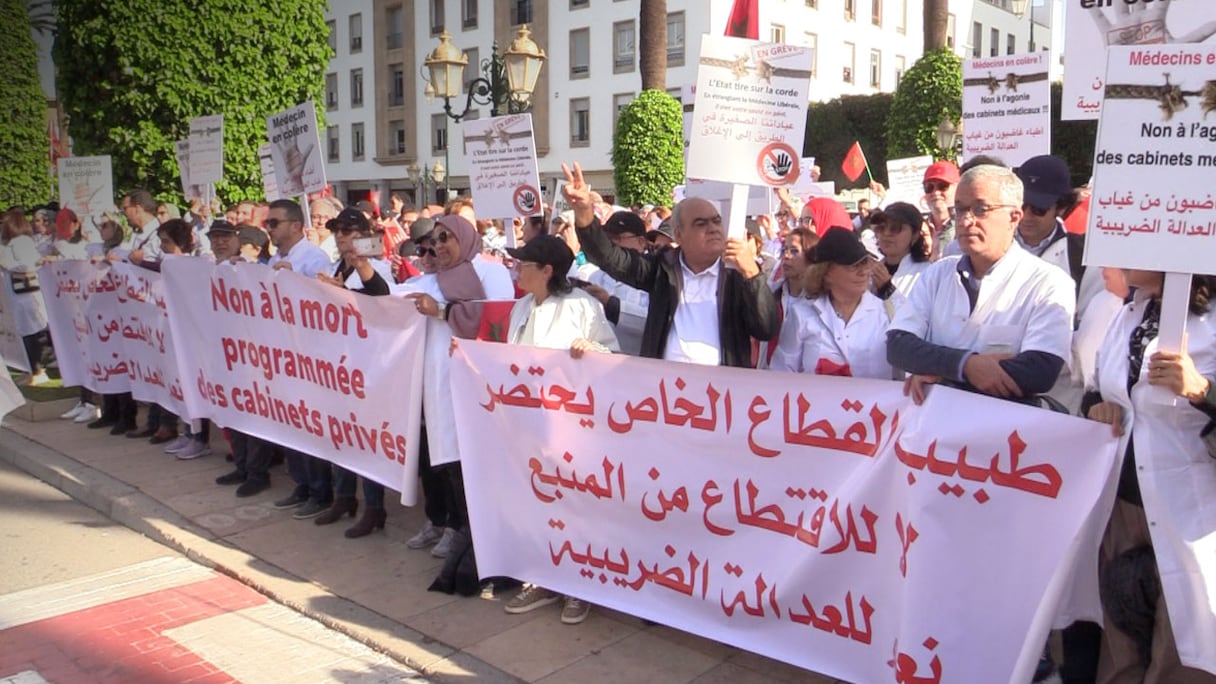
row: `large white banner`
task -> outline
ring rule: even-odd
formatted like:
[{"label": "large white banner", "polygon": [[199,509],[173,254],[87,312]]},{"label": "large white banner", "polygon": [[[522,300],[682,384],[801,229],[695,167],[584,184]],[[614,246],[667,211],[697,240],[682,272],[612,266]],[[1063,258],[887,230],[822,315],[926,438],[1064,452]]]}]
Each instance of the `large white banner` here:
[{"label": "large white banner", "polygon": [[25,372],[31,371],[27,352],[24,346],[22,335],[18,334],[15,317],[15,303],[12,285],[12,277],[9,271],[0,268],[0,317],[0,360],[7,366]]},{"label": "large white banner", "polygon": [[1051,153],[1051,119],[1050,115],[1049,54],[1045,52],[969,59],[963,62],[963,102],[962,115],[964,123],[963,157],[966,161],[978,155],[995,156],[1011,167],[1019,166],[1028,158]]},{"label": "large white banner", "polygon": [[254,264],[215,264],[193,257],[166,257],[163,269],[180,372],[185,382],[184,400],[189,413],[325,459],[386,486],[401,490],[404,503],[412,504],[415,498],[423,364],[424,320],[409,302],[396,297],[368,297],[285,271]]},{"label": "large white banner", "polygon": [[115,202],[112,175],[111,157],[107,155],[83,157],[60,157],[57,162],[57,174],[59,182],[60,206],[71,209],[79,216],[83,217],[95,215],[110,208]]},{"label": "large white banner", "polygon": [[183,385],[179,376],[172,335],[169,326],[161,274],[128,263],[98,264],[82,261],[64,261],[45,264],[38,270],[64,385],[83,385],[92,390],[103,393],[131,392],[136,399],[155,403],[186,419],[202,417],[189,412],[182,403]]},{"label": "large white banner", "polygon": [[686,177],[749,185],[784,186],[792,185],[804,170],[800,163],[805,132],[806,109],[814,57],[809,48],[783,44],[766,44],[739,38],[707,35],[702,38]]},{"label": "large white banner", "polygon": [[[452,385],[458,421],[460,448],[479,571],[483,576],[508,575],[852,682],[1029,682],[1046,639],[1083,521],[1093,509],[1112,472],[1116,446],[1106,425],[937,386],[917,408],[894,382],[708,367],[594,353],[575,361],[565,352],[461,341],[453,359]],[[1096,550],[1096,533],[1083,544]]]},{"label": "large white banner", "polygon": [[1064,73],[1062,119],[1097,119],[1103,110],[1107,47],[1181,43],[1180,48],[1197,49],[1195,43],[1216,44],[1216,3],[1211,0],[1065,0],[1065,58],[1067,66]]},{"label": "large white banner", "polygon": [[309,101],[267,117],[268,136],[278,191],[284,196],[291,197],[324,190],[327,184],[319,130],[314,103]]},{"label": "large white banner", "polygon": [[1216,85],[1216,46],[1169,45],[1161,46],[1111,48],[1105,87],[1105,104],[1098,131],[1085,258],[1085,264],[1184,273],[1211,273],[1216,262],[1216,196],[1210,179],[1216,170],[1216,121],[1207,115]]},{"label": "large white banner", "polygon": [[538,174],[531,114],[513,114],[486,119],[470,120],[462,122],[463,147],[469,166],[471,191],[481,216],[503,218],[541,215],[544,209]]}]

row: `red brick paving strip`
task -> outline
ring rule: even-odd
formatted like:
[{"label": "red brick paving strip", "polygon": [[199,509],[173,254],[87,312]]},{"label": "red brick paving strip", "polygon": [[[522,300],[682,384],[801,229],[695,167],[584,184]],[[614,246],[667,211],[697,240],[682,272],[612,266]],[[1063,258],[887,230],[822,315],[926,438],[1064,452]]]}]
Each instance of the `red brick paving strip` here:
[{"label": "red brick paving strip", "polygon": [[33,622],[0,632],[0,677],[8,677],[27,670],[35,670],[51,684],[99,683],[132,684],[209,684],[237,681],[170,638],[162,636],[162,632],[207,618],[264,604],[267,598],[228,577],[219,577],[122,600]]}]

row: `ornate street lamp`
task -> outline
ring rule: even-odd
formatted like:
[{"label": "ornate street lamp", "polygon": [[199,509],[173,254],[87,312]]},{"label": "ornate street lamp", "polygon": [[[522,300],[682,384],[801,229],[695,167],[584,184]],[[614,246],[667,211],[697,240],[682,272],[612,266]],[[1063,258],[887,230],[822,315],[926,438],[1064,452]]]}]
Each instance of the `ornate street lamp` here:
[{"label": "ornate street lamp", "polygon": [[1011,0],[1012,7],[1012,11],[1018,18],[1029,16],[1030,20],[1029,33],[1029,52],[1035,52],[1036,48],[1034,36],[1034,16],[1032,0]]},{"label": "ornate street lamp", "polygon": [[440,183],[443,183],[446,177],[446,169],[441,161],[437,160],[430,169],[420,168],[417,162],[411,162],[407,167],[407,177],[419,190],[418,195],[419,199],[426,199],[429,205],[430,201],[427,191],[428,185],[437,189]]},{"label": "ornate street lamp", "polygon": [[484,74],[468,82],[465,108],[457,114],[452,107],[452,99],[457,98],[464,84],[464,72],[468,64],[468,56],[451,43],[451,36],[445,30],[440,36],[440,43],[423,62],[429,73],[428,83],[425,93],[427,97],[441,97],[444,101],[444,112],[457,123],[468,115],[475,103],[491,106],[491,116],[507,113],[526,111],[543,63],[547,58],[544,51],[532,39],[527,25],[522,25],[508,49],[499,57],[496,41],[492,46],[490,58],[475,66]]},{"label": "ornate street lamp", "polygon": [[957,151],[962,142],[962,129],[961,125],[956,125],[951,117],[945,116],[939,124],[936,130],[936,140],[939,149],[947,151],[957,159],[958,154]]}]

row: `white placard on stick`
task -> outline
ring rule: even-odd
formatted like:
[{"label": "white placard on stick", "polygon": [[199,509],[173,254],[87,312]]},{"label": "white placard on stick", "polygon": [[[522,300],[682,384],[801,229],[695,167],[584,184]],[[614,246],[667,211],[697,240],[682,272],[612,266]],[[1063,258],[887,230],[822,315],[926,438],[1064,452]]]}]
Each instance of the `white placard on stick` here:
[{"label": "white placard on stick", "polygon": [[470,187],[480,216],[508,218],[543,214],[543,203],[538,174],[531,114],[514,114],[487,119],[470,120],[462,122],[463,149],[469,163]]},{"label": "white placard on stick", "polygon": [[202,185],[216,183],[223,178],[223,115],[217,115],[191,118],[190,125],[189,148],[190,153],[188,158],[189,174],[192,183]]},{"label": "white placard on stick", "polygon": [[[1099,123],[1085,260],[1090,265],[1184,273],[1208,273],[1216,261],[1216,194],[1210,181],[1216,162],[1216,121],[1205,115],[1201,99],[1216,70],[1216,46],[1166,45],[1112,47],[1104,86],[1105,106]],[[1176,89],[1169,105],[1164,105],[1158,92],[1167,85]],[[1167,65],[1168,75],[1162,73],[1162,65]]]},{"label": "white placard on stick", "polygon": [[706,35],[702,39],[687,168],[688,177],[770,187],[792,185],[803,171],[800,161],[805,132],[806,108],[814,54],[807,48],[782,44],[767,44],[738,38]]},{"label": "white placard on stick", "polygon": [[258,156],[262,179],[265,197],[267,202],[275,201],[280,198],[280,195],[275,174],[275,169],[271,145],[267,143],[259,146],[258,151]]},{"label": "white placard on stick", "polygon": [[318,126],[314,103],[309,101],[267,117],[267,126],[278,190],[284,196],[292,197],[324,190],[327,184]]},{"label": "white placard on stick", "polygon": [[1031,157],[1050,153],[1050,110],[1049,53],[1041,52],[964,60],[963,68],[963,111],[964,129],[963,156],[964,160],[980,155],[994,156],[1013,168]]},{"label": "white placard on stick", "polygon": [[61,157],[57,163],[60,203],[62,207],[72,209],[79,216],[88,216],[95,215],[112,207],[115,202],[113,187],[111,157],[107,155],[83,157]]},{"label": "white placard on stick", "polygon": [[175,141],[175,154],[181,179],[183,194],[187,202],[204,201],[206,190],[203,185],[193,183],[190,177],[189,168],[190,146],[189,140]]},{"label": "white placard on stick", "polygon": [[924,174],[934,161],[932,156],[928,155],[915,157],[887,160],[887,167],[889,187],[884,199],[883,206],[896,202],[908,202],[924,211],[928,208],[923,201],[924,197],[923,184]]},{"label": "white placard on stick", "polygon": [[1061,117],[1066,120],[1079,119],[1097,119],[1103,110],[1106,60],[1107,47],[1162,44],[1184,44],[1179,47],[1196,48],[1196,42],[1209,44],[1216,33],[1216,3],[1209,0],[1116,0],[1065,0],[1065,36],[1067,68],[1064,75]]}]

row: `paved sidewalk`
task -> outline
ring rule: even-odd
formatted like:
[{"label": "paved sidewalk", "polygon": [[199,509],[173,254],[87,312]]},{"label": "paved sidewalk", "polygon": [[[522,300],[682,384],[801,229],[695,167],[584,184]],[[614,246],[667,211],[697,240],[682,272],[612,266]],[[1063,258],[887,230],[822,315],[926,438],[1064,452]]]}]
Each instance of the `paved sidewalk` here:
[{"label": "paved sidewalk", "polygon": [[223,439],[212,439],[216,454],[192,461],[179,461],[143,440],[131,440],[63,421],[29,422],[9,416],[0,429],[0,457],[131,528],[161,542],[417,670],[436,682],[476,677],[488,682],[631,682],[763,684],[781,682],[832,684],[837,681],[729,646],[661,626],[648,626],[631,616],[597,607],[581,626],[565,626],[558,621],[559,604],[524,615],[507,615],[499,598],[463,598],[425,590],[443,563],[424,551],[408,550],[403,543],[426,522],[420,507],[409,509],[390,501],[386,530],[352,541],[342,536],[351,519],[323,528],[271,508],[271,502],[290,493],[291,482],[282,468],[272,470],[273,488],[251,499],[235,499],[233,488],[214,485],[214,478],[230,470]]}]

